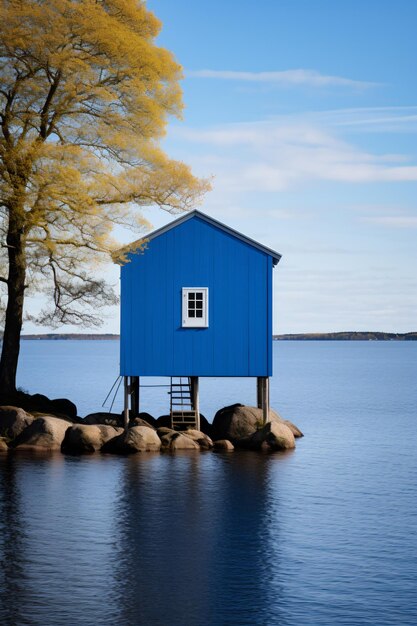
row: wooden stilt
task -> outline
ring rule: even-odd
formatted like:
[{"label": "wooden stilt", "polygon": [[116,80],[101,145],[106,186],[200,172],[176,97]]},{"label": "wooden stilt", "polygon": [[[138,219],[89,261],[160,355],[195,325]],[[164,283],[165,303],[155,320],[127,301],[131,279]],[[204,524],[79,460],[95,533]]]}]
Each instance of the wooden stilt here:
[{"label": "wooden stilt", "polygon": [[136,377],[131,377],[131,400],[132,416],[136,418],[139,414],[140,406],[140,380],[138,376],[134,376]]},{"label": "wooden stilt", "polygon": [[270,421],[270,398],[269,381],[269,377],[265,377],[264,380],[264,395],[263,416],[263,420],[264,424],[265,424]]},{"label": "wooden stilt", "polygon": [[191,379],[191,391],[193,407],[196,413],[196,429],[200,431],[200,420],[199,397],[199,378],[194,376]]},{"label": "wooden stilt", "polygon": [[129,385],[129,380],[127,376],[125,376],[124,379],[124,428],[127,432],[128,429],[129,419],[129,390],[130,392]]},{"label": "wooden stilt", "polygon": [[269,377],[257,377],[257,404],[258,408],[262,409],[262,421],[264,425],[270,420],[270,404],[269,381]]},{"label": "wooden stilt", "polygon": [[201,425],[200,424],[200,416],[199,395],[199,379],[197,376],[195,379],[195,402],[196,418],[196,422],[197,430],[200,430]]},{"label": "wooden stilt", "polygon": [[257,394],[257,408],[262,408],[263,404],[262,399],[262,379],[261,377],[257,377],[257,383],[256,381],[257,390],[256,388]]}]

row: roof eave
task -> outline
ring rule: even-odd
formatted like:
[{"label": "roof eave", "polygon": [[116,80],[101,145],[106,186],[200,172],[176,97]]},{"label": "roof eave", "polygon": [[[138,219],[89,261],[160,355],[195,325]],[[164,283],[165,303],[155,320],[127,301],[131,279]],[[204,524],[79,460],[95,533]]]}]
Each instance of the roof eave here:
[{"label": "roof eave", "polygon": [[200,211],[196,209],[183,215],[162,227],[129,244],[124,246],[114,253],[113,258],[115,259],[120,258],[120,254],[129,254],[129,252],[139,249],[147,242],[161,235],[182,223],[196,216],[228,233],[262,251],[272,257],[274,266],[278,264],[282,255],[245,235]]}]

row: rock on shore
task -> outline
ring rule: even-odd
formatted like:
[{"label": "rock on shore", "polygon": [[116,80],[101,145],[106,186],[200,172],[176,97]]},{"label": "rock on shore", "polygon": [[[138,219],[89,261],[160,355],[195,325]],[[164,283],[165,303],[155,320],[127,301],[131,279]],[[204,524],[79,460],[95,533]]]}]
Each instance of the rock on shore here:
[{"label": "rock on shore", "polygon": [[27,413],[24,409],[12,406],[2,406],[0,409],[0,436],[4,437],[9,440],[15,439],[23,430],[33,422],[34,418],[31,414]]},{"label": "rock on shore", "polygon": [[88,425],[105,425],[115,427],[123,427],[123,419],[120,414],[105,412],[95,412],[87,415],[82,421],[83,424]]},{"label": "rock on shore", "polygon": [[60,450],[66,431],[73,423],[55,416],[43,416],[35,419],[10,443],[10,447],[15,448],[29,450]]},{"label": "rock on shore", "polygon": [[188,430],[179,432],[167,427],[161,427],[156,430],[161,440],[161,449],[174,451],[179,450],[190,450],[209,449],[212,445],[211,439],[200,431],[192,430]]},{"label": "rock on shore", "polygon": [[[219,410],[216,414],[214,418],[212,427],[214,440],[220,440],[225,439],[229,440],[235,445],[243,447],[251,447],[251,437],[263,428],[263,414],[262,409],[239,404],[235,404]],[[269,416],[272,423],[284,425],[288,428],[295,437],[299,437],[303,436],[300,430],[293,424],[287,420],[283,420],[275,411],[271,410]]]},{"label": "rock on shore", "polygon": [[60,417],[74,423],[81,421],[77,416],[77,408],[75,404],[69,400],[64,398],[54,399],[50,399],[46,396],[41,394],[29,394],[21,391],[17,391],[12,394],[5,394],[0,391],[0,405],[18,407],[31,414],[37,413],[41,415],[50,415]]},{"label": "rock on shore", "polygon": [[100,424],[98,425],[78,424],[70,427],[66,430],[64,438],[61,445],[61,451],[65,454],[75,455],[90,454],[99,451],[105,443],[124,432],[122,428],[116,428],[112,426]]},{"label": "rock on shore", "polygon": [[119,435],[111,439],[104,444],[101,451],[113,454],[120,454],[125,455],[139,452],[154,451],[159,451],[161,447],[161,441],[154,429],[146,426],[133,426]]},{"label": "rock on shore", "polygon": [[234,447],[232,443],[228,440],[222,439],[224,440],[220,440],[214,441],[213,446],[214,451],[222,451],[229,452],[234,451]]},{"label": "rock on shore", "polygon": [[250,438],[248,447],[252,449],[267,452],[281,450],[287,450],[295,448],[295,441],[294,436],[288,426],[283,423],[268,422],[264,427],[253,434]]},{"label": "rock on shore", "polygon": [[[300,430],[288,420],[284,420],[275,412],[271,410],[270,415],[271,421],[262,425],[262,409],[236,404],[222,409],[217,412],[212,425],[202,416],[202,430],[189,429],[184,431],[172,430],[167,416],[156,419],[146,413],[142,413],[137,417],[130,420],[127,432],[120,427],[121,419],[120,414],[94,413],[89,415],[83,420],[77,417],[78,423],[74,423],[71,417],[30,413],[19,407],[11,406],[0,406],[0,449],[33,450],[60,450],[65,454],[77,455],[94,453],[99,451],[122,455],[150,451],[211,450],[222,451],[232,451],[235,447],[263,451],[288,450],[295,447],[295,437],[303,436]],[[214,434],[214,441],[207,433],[208,429]]]},{"label": "rock on shore", "polygon": [[189,429],[181,433],[185,436],[191,439],[203,450],[208,450],[213,448],[213,442],[211,438],[203,432],[198,430],[193,429]]}]

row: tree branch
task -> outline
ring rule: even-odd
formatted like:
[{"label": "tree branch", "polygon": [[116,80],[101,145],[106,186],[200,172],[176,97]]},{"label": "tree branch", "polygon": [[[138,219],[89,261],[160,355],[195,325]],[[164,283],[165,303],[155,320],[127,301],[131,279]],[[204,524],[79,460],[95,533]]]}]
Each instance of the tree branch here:
[{"label": "tree branch", "polygon": [[46,139],[51,129],[51,124],[48,130],[48,123],[49,119],[48,116],[51,103],[53,99],[55,93],[58,87],[61,76],[60,69],[56,73],[52,82],[48,93],[43,107],[41,113],[40,135],[42,139]]}]

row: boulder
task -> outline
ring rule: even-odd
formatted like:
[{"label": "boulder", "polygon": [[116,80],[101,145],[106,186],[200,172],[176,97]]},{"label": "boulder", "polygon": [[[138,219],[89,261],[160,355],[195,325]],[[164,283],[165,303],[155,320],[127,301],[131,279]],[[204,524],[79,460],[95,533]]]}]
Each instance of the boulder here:
[{"label": "boulder", "polygon": [[[145,426],[154,430],[156,430],[156,428],[146,420],[145,419],[138,416],[139,417],[132,418],[129,422],[129,428],[135,426]],[[156,422],[156,420],[153,421]]]},{"label": "boulder", "polygon": [[[213,421],[213,440],[229,439],[234,445],[246,440],[263,427],[263,413],[262,409],[239,404],[235,404],[219,410],[216,414]],[[271,409],[269,415],[271,422],[278,424],[286,424],[294,434],[297,430],[297,436],[302,436],[302,434],[296,426],[290,423],[288,425],[276,412]]]},{"label": "boulder", "polygon": [[[186,436],[189,431],[179,432],[166,427],[161,427],[157,429],[157,433],[161,441],[161,448],[164,450],[200,450],[200,444],[194,441],[192,436]],[[192,431],[195,433],[200,433],[200,431]]]},{"label": "boulder", "polygon": [[295,448],[295,441],[294,436],[289,427],[282,423],[268,422],[264,427],[253,434],[248,441],[245,441],[245,447],[256,450],[268,451],[287,450]]},{"label": "boulder", "polygon": [[2,436],[9,440],[13,440],[15,438],[28,426],[33,422],[34,418],[33,416],[22,409],[14,406],[2,406],[0,409],[0,436]]},{"label": "boulder", "polygon": [[141,412],[136,416],[131,418],[131,422],[132,421],[139,419],[143,421],[147,425],[151,427],[156,428],[156,422],[157,420],[150,414],[146,412]]},{"label": "boulder", "polygon": [[57,399],[49,400],[50,405],[47,411],[51,413],[68,417],[72,421],[78,422],[77,413],[77,408],[75,404],[69,400],[64,398]]},{"label": "boulder", "polygon": [[120,414],[105,412],[95,412],[87,415],[83,420],[83,424],[90,425],[105,425],[115,427],[123,427],[123,418]]},{"label": "boulder", "polygon": [[12,440],[11,447],[20,449],[35,450],[59,450],[65,435],[66,430],[72,425],[72,422],[53,416],[46,415],[37,418],[21,432],[19,436]]},{"label": "boulder", "polygon": [[0,438],[0,453],[5,452],[7,452],[9,448],[4,438]]},{"label": "boulder", "polygon": [[160,427],[157,429],[157,433],[161,441],[161,449],[167,449],[170,447],[172,439],[178,437],[179,432],[167,427]]},{"label": "boulder", "polygon": [[237,440],[249,437],[262,426],[262,410],[254,407],[245,406],[240,404],[236,404],[220,409],[216,414],[213,421],[213,439],[217,440],[228,439],[234,443]]},{"label": "boulder", "polygon": [[24,394],[26,399],[25,398],[26,403],[32,405],[34,410],[41,410],[42,407],[50,403],[50,399],[46,396],[42,394],[37,393],[35,394]]},{"label": "boulder", "polygon": [[[128,410],[129,418],[128,426],[131,427],[137,425],[145,425],[156,429],[156,424],[157,420],[150,414],[146,412],[140,412],[137,416],[132,410]],[[124,422],[125,416],[123,410],[118,416],[118,421],[119,425],[124,426]]]},{"label": "boulder", "polygon": [[213,447],[214,451],[224,451],[229,452],[234,450],[234,446],[233,445],[229,440],[224,439],[222,440],[218,440],[213,442]]},{"label": "boulder", "polygon": [[157,430],[158,435],[161,436],[168,434],[177,434],[178,431],[176,431],[173,429],[169,427],[158,427]]},{"label": "boulder", "polygon": [[159,416],[156,420],[155,426],[159,431],[159,428],[163,427],[171,429],[171,419],[170,415],[161,415],[163,416]]},{"label": "boulder", "polygon": [[200,449],[207,450],[213,448],[213,443],[210,437],[202,432],[194,429],[189,429],[181,433],[184,435],[191,438],[195,442],[199,445]]},{"label": "boulder", "polygon": [[200,431],[211,438],[212,436],[212,424],[208,422],[204,415],[200,413]]},{"label": "boulder", "polygon": [[86,454],[90,454],[100,450],[105,443],[123,432],[121,428],[115,428],[111,426],[99,424],[97,425],[78,424],[70,427],[66,430],[64,438],[61,445],[61,451],[66,454],[77,455]]},{"label": "boulder", "polygon": [[184,450],[200,450],[199,444],[185,434],[180,433],[176,433],[177,435],[176,437],[172,437],[170,444],[169,449],[173,451]]},{"label": "boulder", "polygon": [[60,417],[77,424],[81,420],[77,416],[77,406],[69,400],[65,399],[59,399],[51,400],[47,397],[41,394],[34,394],[32,395],[22,391],[17,391],[12,394],[5,395],[0,392],[0,405],[10,405],[20,407],[30,413],[38,412],[43,415],[51,415]]},{"label": "boulder", "polygon": [[147,426],[135,426],[125,431],[106,442],[102,447],[102,451],[114,454],[123,454],[123,455],[147,451],[159,451],[161,447],[161,442],[155,430]]},{"label": "boulder", "polygon": [[304,436],[304,435],[300,429],[294,424],[291,421],[287,420],[282,420],[282,424],[283,423],[290,429],[293,434],[295,438],[300,438]]}]

